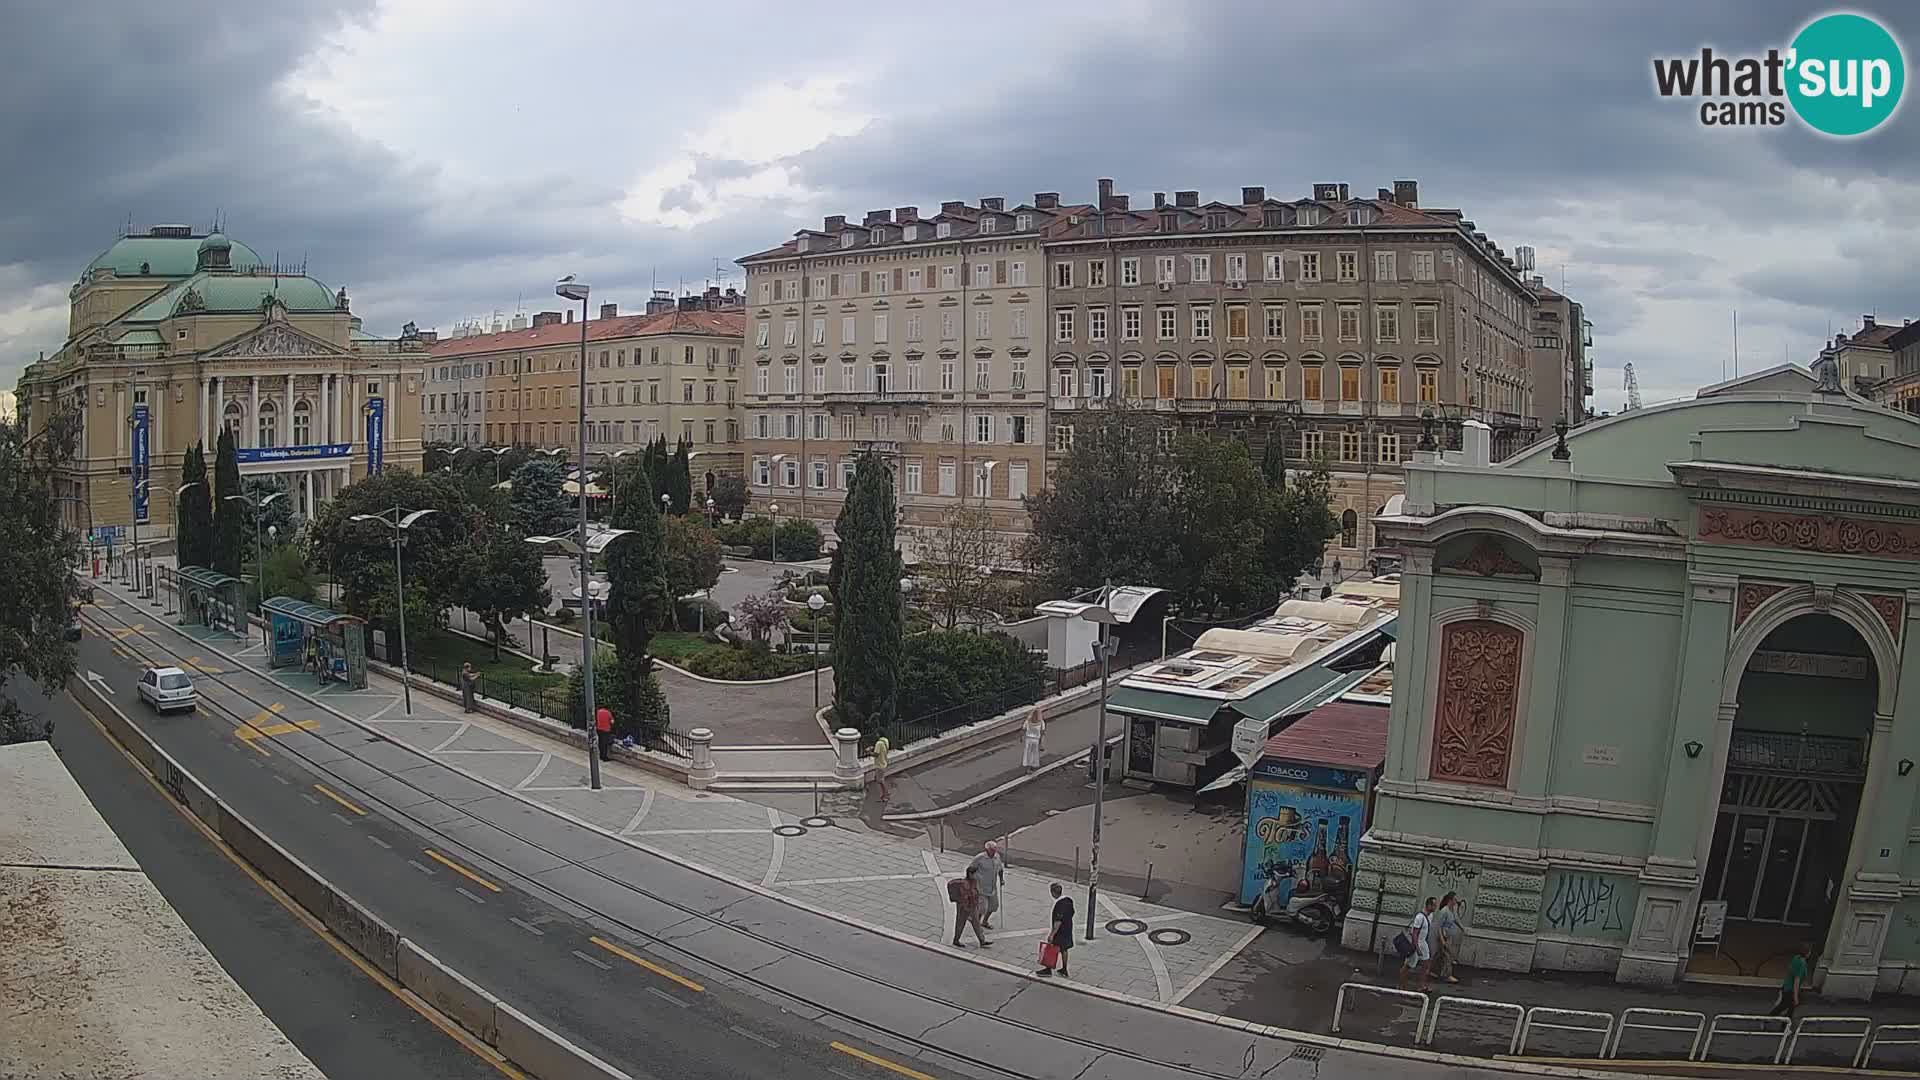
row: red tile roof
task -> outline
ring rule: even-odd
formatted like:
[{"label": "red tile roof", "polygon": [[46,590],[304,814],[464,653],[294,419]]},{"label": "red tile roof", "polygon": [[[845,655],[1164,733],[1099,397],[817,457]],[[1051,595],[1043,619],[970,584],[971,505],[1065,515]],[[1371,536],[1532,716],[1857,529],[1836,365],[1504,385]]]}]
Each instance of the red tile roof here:
[{"label": "red tile roof", "polygon": [[1383,766],[1388,744],[1389,706],[1337,701],[1317,708],[1268,740],[1261,756],[1292,762],[1338,768],[1367,770]]},{"label": "red tile roof", "polygon": [[[1259,203],[1246,204],[1210,203],[1199,207],[1168,205],[1157,208],[1134,208],[1108,211],[1105,232],[1095,231],[1092,219],[1098,214],[1090,206],[1074,209],[1082,217],[1078,224],[1069,224],[1066,218],[1057,219],[1048,230],[1048,240],[1096,239],[1108,236],[1128,236],[1159,233],[1159,216],[1170,213],[1181,217],[1179,236],[1208,232],[1267,231],[1272,227],[1265,225],[1265,210],[1270,207],[1320,206],[1328,210],[1323,221],[1314,226],[1289,225],[1283,228],[1313,228],[1336,230],[1355,228],[1344,223],[1344,209],[1359,206],[1372,207],[1376,213],[1375,226],[1397,226],[1457,229],[1458,221],[1380,199],[1351,199],[1343,202],[1311,199],[1289,200],[1269,199]],[[1200,229],[1209,212],[1224,212],[1230,216],[1224,229]]]},{"label": "red tile roof", "polygon": [[[862,240],[852,249],[856,251],[879,248],[891,250],[913,244],[945,243],[982,236],[978,223],[983,214],[990,214],[1000,218],[1011,217],[1020,212],[1030,212],[1047,219],[1037,230],[1044,239],[1051,239],[1053,230],[1064,224],[1071,215],[1084,215],[1093,212],[1089,205],[1062,205],[1049,210],[1022,205],[1011,210],[983,211],[978,207],[964,205],[952,211],[938,211],[921,215],[914,224],[948,224],[951,235],[933,240],[906,241],[893,237],[878,245]],[[779,246],[736,258],[736,264],[772,258],[799,257],[797,238]],[[871,231],[874,226],[849,221],[839,230],[831,233],[811,228],[798,231],[813,236],[837,236],[840,231]],[[836,245],[803,254],[829,254],[847,250]],[[1000,237],[1028,235],[1011,231],[998,231],[990,235]],[[902,222],[894,221],[882,223],[897,228]]]},{"label": "red tile roof", "polygon": [[[674,335],[703,335],[745,339],[745,314],[701,311],[675,311],[651,315],[645,314],[590,320],[586,323],[588,342],[635,337]],[[580,324],[563,322],[540,327],[438,341],[430,350],[433,357],[443,358],[579,342],[581,333]]]}]

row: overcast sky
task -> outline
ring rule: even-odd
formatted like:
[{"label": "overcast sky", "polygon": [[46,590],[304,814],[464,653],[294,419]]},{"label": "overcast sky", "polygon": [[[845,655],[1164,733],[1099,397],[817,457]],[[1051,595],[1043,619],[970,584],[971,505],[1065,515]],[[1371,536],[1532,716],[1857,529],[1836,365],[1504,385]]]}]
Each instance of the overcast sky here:
[{"label": "overcast sky", "polygon": [[[1677,397],[1723,376],[1738,308],[1741,369],[1812,360],[1827,331],[1920,314],[1920,109],[1911,103],[1872,136],[1843,143],[1787,128],[1703,129],[1694,106],[1655,97],[1650,58],[1781,46],[1824,5],[1782,2],[1343,3],[1315,16],[1306,5],[1204,1],[1182,8],[1119,0],[1084,7],[981,2],[954,10],[840,3],[536,3],[499,0],[325,0],[239,6],[207,0],[115,7],[29,0],[0,46],[0,388],[65,337],[67,288],[125,221],[206,223],[217,211],[230,233],[269,257],[302,259],[380,333],[552,306],[551,281],[572,272],[594,283],[596,298],[636,309],[652,284],[700,286],[719,271],[737,283],[733,258],[778,243],[824,214],[1051,190],[1084,200],[1107,175],[1139,202],[1178,188],[1234,200],[1243,184],[1295,198],[1317,181],[1347,181],[1359,192],[1417,177],[1425,204],[1459,207],[1504,248],[1535,245],[1542,274],[1586,305],[1595,330],[1596,406],[1618,408],[1623,364],[1632,360],[1649,401]],[[1910,62],[1920,41],[1920,5],[1861,3],[1905,41]]]}]

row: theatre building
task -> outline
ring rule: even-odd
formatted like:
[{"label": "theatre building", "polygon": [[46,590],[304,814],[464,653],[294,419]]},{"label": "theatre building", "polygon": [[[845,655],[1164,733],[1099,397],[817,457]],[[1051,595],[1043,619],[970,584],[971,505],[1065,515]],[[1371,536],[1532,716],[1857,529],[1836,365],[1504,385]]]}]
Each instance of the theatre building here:
[{"label": "theatre building", "polygon": [[1622,413],[1486,465],[1486,435],[1470,423],[1460,452],[1421,450],[1408,469],[1404,512],[1378,518],[1379,532],[1405,548],[1389,752],[1374,816],[1363,840],[1344,937],[1350,947],[1385,946],[1423,898],[1456,891],[1465,899],[1465,963],[1499,969],[1604,971],[1628,983],[1661,984],[1701,974],[1778,976],[1796,944],[1810,942],[1824,994],[1844,998],[1920,987],[1920,834],[1915,817],[1920,739],[1920,424],[1789,365],[1705,389],[1694,399]]}]

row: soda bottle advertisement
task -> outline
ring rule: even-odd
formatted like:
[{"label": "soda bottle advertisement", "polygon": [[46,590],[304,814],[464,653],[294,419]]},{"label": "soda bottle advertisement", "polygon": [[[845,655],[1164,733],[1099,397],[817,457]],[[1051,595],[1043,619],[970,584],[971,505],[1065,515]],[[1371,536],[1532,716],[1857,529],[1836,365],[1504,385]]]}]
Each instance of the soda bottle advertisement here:
[{"label": "soda bottle advertisement", "polygon": [[1333,893],[1345,898],[1356,858],[1365,798],[1360,794],[1253,780],[1249,787],[1249,806],[1241,901],[1248,904],[1265,888],[1270,872],[1280,874],[1282,902],[1301,896]]}]

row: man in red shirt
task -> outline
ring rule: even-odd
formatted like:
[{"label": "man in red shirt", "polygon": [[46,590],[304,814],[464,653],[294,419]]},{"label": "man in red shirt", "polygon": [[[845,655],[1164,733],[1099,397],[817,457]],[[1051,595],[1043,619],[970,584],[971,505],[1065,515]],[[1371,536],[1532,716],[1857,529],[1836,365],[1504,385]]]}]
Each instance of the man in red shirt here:
[{"label": "man in red shirt", "polygon": [[601,705],[595,712],[595,724],[600,760],[605,761],[610,760],[610,753],[612,742],[613,713],[606,707]]}]

